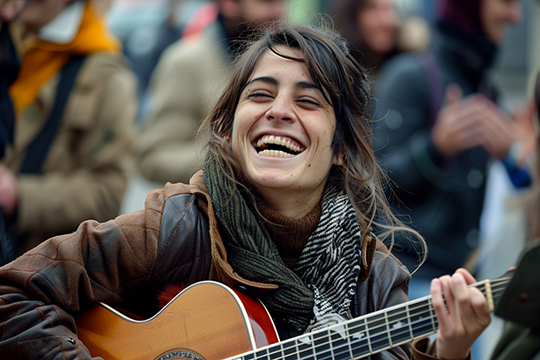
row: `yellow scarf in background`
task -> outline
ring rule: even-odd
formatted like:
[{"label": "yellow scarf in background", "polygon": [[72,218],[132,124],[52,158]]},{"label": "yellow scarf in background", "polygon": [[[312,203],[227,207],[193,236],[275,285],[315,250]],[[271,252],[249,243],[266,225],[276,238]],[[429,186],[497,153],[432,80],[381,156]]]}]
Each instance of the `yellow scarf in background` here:
[{"label": "yellow scarf in background", "polygon": [[35,100],[42,86],[59,72],[73,55],[85,55],[102,51],[121,51],[121,44],[114,36],[109,33],[104,20],[99,14],[92,9],[92,5],[87,1],[78,32],[76,36],[69,44],[58,44],[39,39],[34,42],[24,51],[18,76],[15,82],[10,86],[10,95],[12,99],[16,115],[18,115]]}]

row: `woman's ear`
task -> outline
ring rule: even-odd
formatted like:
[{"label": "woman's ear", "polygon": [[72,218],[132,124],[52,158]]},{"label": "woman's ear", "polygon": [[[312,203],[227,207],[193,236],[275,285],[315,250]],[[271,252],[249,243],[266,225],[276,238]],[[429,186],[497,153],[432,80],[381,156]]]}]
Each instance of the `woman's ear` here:
[{"label": "woman's ear", "polygon": [[342,166],[344,164],[343,161],[343,156],[341,155],[337,156],[334,156],[333,165]]},{"label": "woman's ear", "polygon": [[338,155],[334,155],[333,161],[333,165],[340,166],[344,165],[344,161],[343,160],[345,153],[345,149],[343,145],[342,144],[340,154]]}]

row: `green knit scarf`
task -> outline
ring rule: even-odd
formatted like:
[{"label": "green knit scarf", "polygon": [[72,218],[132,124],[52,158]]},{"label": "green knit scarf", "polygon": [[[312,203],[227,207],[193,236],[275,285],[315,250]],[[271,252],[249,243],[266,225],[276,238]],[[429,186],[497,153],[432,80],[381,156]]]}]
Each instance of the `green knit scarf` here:
[{"label": "green knit scarf", "polygon": [[[339,242],[329,240],[329,233],[339,234],[334,229],[324,228],[313,233],[305,247],[317,250],[305,255],[303,251],[295,271],[286,267],[280,256],[277,248],[264,227],[264,220],[253,207],[253,203],[243,190],[234,187],[232,181],[225,173],[224,166],[221,159],[209,152],[206,159],[204,170],[204,180],[208,190],[216,216],[220,225],[229,263],[240,276],[256,282],[279,284],[279,288],[273,291],[267,291],[258,297],[266,305],[274,316],[278,316],[291,326],[293,334],[301,334],[307,327],[314,316],[314,304],[319,303],[328,303],[326,295],[337,298],[329,302],[333,304],[329,311],[346,315],[354,294],[354,289],[360,270],[360,248],[361,236],[354,210],[344,195],[340,197],[339,209],[329,209],[324,198],[321,219],[325,213],[330,220],[336,210],[345,209],[346,214],[338,219],[342,223],[345,218],[347,222]],[[319,279],[328,278],[328,273],[332,273],[333,268],[336,273],[335,278],[325,284],[316,284]],[[323,299],[319,301],[313,293],[317,294],[322,293]],[[304,273],[309,274],[309,278],[302,279]],[[332,242],[333,246],[328,246],[328,241]],[[333,257],[333,262],[325,261]],[[336,282],[344,285],[336,287]],[[344,224],[331,224],[332,227]]]}]

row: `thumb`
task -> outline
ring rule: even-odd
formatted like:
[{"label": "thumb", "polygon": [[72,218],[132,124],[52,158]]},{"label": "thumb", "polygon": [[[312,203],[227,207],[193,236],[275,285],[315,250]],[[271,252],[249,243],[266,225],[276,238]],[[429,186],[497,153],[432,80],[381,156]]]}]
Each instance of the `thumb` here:
[{"label": "thumb", "polygon": [[447,86],[445,94],[445,105],[451,105],[457,102],[462,98],[463,94],[462,90],[461,89],[458,85],[452,83]]}]

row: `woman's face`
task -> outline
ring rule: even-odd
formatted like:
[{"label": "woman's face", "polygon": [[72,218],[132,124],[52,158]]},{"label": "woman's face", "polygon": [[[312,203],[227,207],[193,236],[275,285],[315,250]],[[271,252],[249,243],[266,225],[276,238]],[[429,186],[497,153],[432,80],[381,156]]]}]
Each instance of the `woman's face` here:
[{"label": "woman's face", "polygon": [[360,7],[357,13],[357,19],[358,28],[364,41],[368,48],[377,53],[384,54],[390,51],[394,48],[396,41],[398,26],[398,17],[392,2],[392,0],[365,0],[364,5]]},{"label": "woman's face", "polygon": [[[315,86],[304,63],[283,58],[268,50],[258,62],[247,85],[241,94],[235,114],[233,130],[230,139],[234,156],[239,160],[243,172],[249,181],[266,200],[278,194],[297,199],[311,199],[318,202],[322,194],[332,164],[340,162],[333,155],[332,142],[336,126],[336,121],[333,108],[325,99],[323,93]],[[285,55],[301,58],[301,52],[279,45],[276,50]]]}]

